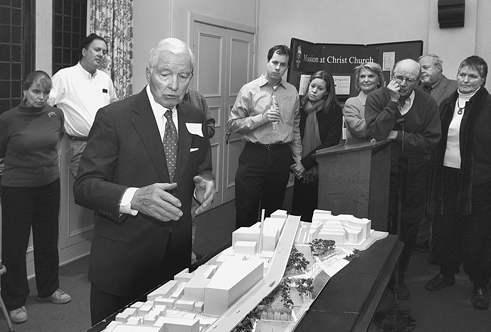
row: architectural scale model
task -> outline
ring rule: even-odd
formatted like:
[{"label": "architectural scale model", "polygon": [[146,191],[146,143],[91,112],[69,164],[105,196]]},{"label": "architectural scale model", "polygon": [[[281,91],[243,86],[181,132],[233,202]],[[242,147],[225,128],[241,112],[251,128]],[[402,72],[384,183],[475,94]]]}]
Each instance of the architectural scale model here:
[{"label": "architectural scale model", "polygon": [[[329,279],[333,275],[348,263],[344,258],[352,253],[347,246],[359,247],[371,236],[370,221],[346,215],[333,216],[327,211],[315,210],[313,223],[301,223],[299,217],[287,215],[286,211],[279,210],[261,222],[251,227],[237,229],[232,235],[232,246],[192,272],[187,269],[174,276],[173,280],[169,281],[148,295],[146,302],[137,302],[124,309],[103,331],[108,332],[142,331],[169,332],[240,331],[245,317],[255,313],[256,317],[253,324],[270,323],[268,331],[291,331]],[[323,255],[317,255],[313,249],[313,243],[329,244]],[[337,248],[339,242],[341,247]]]}]

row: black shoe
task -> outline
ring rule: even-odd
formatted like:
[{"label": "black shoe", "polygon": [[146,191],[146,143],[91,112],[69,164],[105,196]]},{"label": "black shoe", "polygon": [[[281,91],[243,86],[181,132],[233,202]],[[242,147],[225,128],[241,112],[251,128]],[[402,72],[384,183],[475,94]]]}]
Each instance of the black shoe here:
[{"label": "black shoe", "polygon": [[435,291],[440,290],[445,287],[455,284],[455,278],[453,274],[449,275],[442,274],[440,273],[426,283],[425,288],[430,291]]},{"label": "black shoe", "polygon": [[426,241],[422,243],[416,243],[413,248],[414,250],[415,251],[423,253],[429,253],[430,251],[429,241]]},{"label": "black shoe", "polygon": [[489,296],[488,291],[486,287],[474,287],[473,293],[472,296],[471,301],[473,305],[476,309],[486,310],[490,307]]},{"label": "black shoe", "polygon": [[397,292],[397,296],[399,300],[409,300],[410,298],[410,296],[408,288],[404,283],[399,283],[398,286]]}]

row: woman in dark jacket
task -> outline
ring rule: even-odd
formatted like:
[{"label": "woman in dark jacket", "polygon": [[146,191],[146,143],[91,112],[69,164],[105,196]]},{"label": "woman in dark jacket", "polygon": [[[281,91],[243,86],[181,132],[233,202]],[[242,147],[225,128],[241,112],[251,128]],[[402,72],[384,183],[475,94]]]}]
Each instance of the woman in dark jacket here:
[{"label": "woman in dark jacket", "polygon": [[430,196],[429,209],[435,216],[432,232],[437,232],[441,238],[443,247],[439,274],[425,284],[427,290],[436,291],[455,283],[454,274],[458,272],[461,259],[465,270],[474,286],[471,302],[476,309],[489,309],[488,285],[491,275],[490,261],[491,257],[491,128],[491,97],[484,87],[488,70],[486,62],[478,56],[470,56],[460,64],[457,76],[458,90],[442,103],[440,109],[441,115],[442,137],[435,151],[433,172],[430,187]]},{"label": "woman in dark jacket", "polygon": [[301,216],[301,221],[311,221],[313,212],[317,208],[318,194],[318,180],[317,161],[311,156],[320,149],[336,145],[340,142],[342,127],[342,110],[338,103],[335,92],[335,87],[333,77],[327,72],[323,70],[315,73],[310,78],[308,91],[301,101],[301,112],[300,129],[302,140],[302,158],[301,162],[305,170],[302,174],[297,173],[295,178],[292,207],[292,214]]}]

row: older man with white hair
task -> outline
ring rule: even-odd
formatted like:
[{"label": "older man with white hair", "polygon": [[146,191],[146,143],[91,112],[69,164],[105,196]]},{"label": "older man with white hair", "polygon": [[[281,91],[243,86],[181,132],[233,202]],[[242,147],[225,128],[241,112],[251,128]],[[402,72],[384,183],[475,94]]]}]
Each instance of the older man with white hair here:
[{"label": "older man with white hair", "polygon": [[[415,90],[420,78],[420,66],[415,60],[405,59],[396,63],[393,69],[391,80],[386,87],[382,87],[369,94],[366,101],[365,115],[369,137],[379,141],[389,139],[393,140],[391,151],[390,186],[388,226],[390,232],[399,234],[401,241],[405,244],[399,263],[398,286],[398,298],[402,300],[408,300],[410,296],[408,288],[404,283],[404,274],[410,260],[417,236],[419,223],[423,215],[427,196],[427,189],[430,171],[430,164],[431,152],[438,142],[441,136],[440,120],[436,101],[428,94],[420,90]],[[398,229],[397,219],[400,213],[400,229]]]},{"label": "older man with white hair", "polygon": [[169,38],[163,40],[151,50],[146,75],[148,84],[140,93],[100,109],[88,137],[88,142],[81,159],[78,176],[74,185],[75,202],[96,212],[88,275],[91,286],[91,319],[94,324],[173,276],[191,264],[191,210],[193,197],[200,202],[195,214],[200,213],[211,205],[215,191],[206,118],[203,112],[183,99],[193,75],[194,57],[188,46],[178,39]]}]

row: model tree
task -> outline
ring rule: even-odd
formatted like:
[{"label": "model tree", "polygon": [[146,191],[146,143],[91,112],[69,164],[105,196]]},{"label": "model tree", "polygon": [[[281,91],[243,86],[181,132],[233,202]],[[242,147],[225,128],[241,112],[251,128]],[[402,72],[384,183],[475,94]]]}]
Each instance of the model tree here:
[{"label": "model tree", "polygon": [[314,256],[322,257],[324,256],[334,249],[335,244],[335,240],[314,239],[313,241],[308,243],[312,252],[313,257]]},{"label": "model tree", "polygon": [[311,278],[302,278],[298,280],[297,281],[296,288],[299,293],[301,296],[305,296],[312,293],[314,288],[313,285],[313,279]]},{"label": "model tree", "polygon": [[299,272],[304,273],[306,270],[310,262],[306,260],[305,256],[294,246],[293,245],[287,264],[286,271],[291,271],[294,273]]}]

